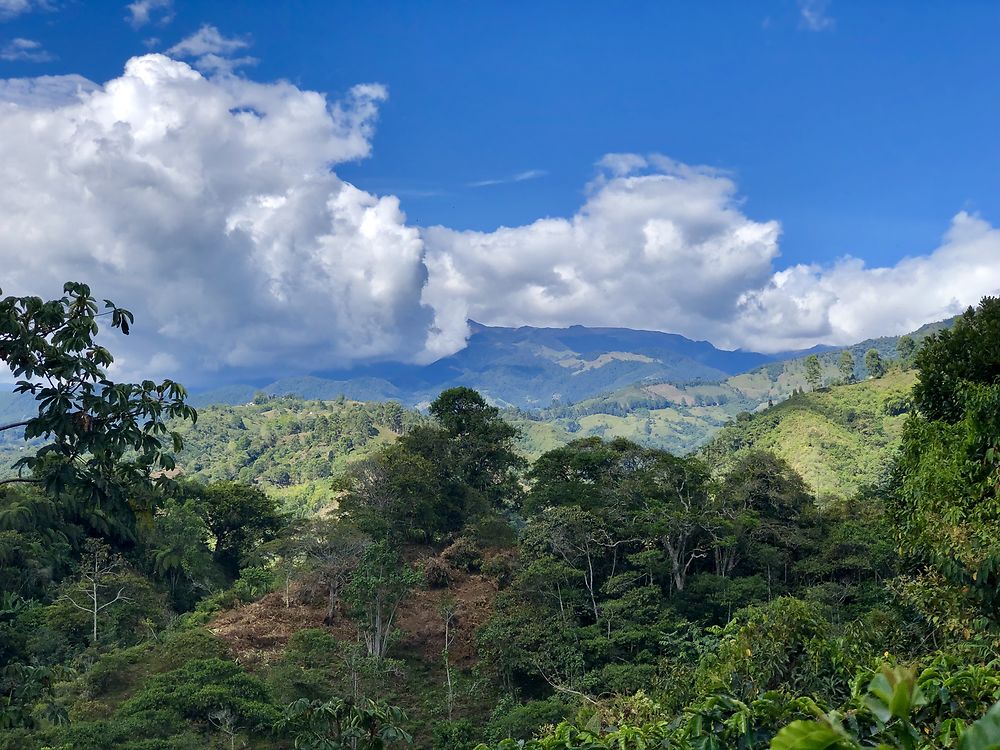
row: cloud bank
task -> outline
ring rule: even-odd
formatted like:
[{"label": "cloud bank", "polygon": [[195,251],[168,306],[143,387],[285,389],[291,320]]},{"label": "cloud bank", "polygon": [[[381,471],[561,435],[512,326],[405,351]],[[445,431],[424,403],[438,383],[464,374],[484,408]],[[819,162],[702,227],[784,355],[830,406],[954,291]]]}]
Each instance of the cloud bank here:
[{"label": "cloud bank", "polygon": [[387,94],[379,85],[357,85],[341,103],[285,83],[263,84],[226,76],[210,79],[182,63],[157,54],[131,59],[121,77],[89,90],[76,80],[1,86],[16,93],[15,101],[0,105],[0,260],[4,293],[55,294],[65,279],[87,280],[98,293],[136,311],[138,324],[120,364],[123,372],[157,375],[228,370],[305,371],[374,358],[421,359],[433,313],[419,300],[426,277],[419,231],[406,225],[397,198],[372,196],[340,180],[329,167],[368,155],[378,104]]},{"label": "cloud bank", "polygon": [[[821,344],[848,344],[872,335],[903,332],[953,313],[1000,289],[1000,231],[976,216],[958,213],[935,251],[876,269],[848,256],[829,266],[780,265],[780,222],[748,217],[732,175],[655,155],[613,154],[603,157],[576,213],[482,233],[408,224],[396,197],[371,195],[339,179],[336,166],[369,155],[383,86],[358,85],[340,102],[285,82],[259,83],[225,72],[207,75],[183,62],[156,54],[131,59],[120,77],[99,85],[76,75],[0,80],[0,284],[5,294],[56,295],[66,279],[87,281],[97,293],[134,310],[138,318],[133,337],[115,342],[120,377],[175,376],[197,383],[265,374],[301,373],[378,360],[427,362],[464,347],[469,318],[496,325],[604,325],[673,331],[723,346],[775,351]],[[187,41],[186,55],[233,53],[244,48],[221,37]]]}]

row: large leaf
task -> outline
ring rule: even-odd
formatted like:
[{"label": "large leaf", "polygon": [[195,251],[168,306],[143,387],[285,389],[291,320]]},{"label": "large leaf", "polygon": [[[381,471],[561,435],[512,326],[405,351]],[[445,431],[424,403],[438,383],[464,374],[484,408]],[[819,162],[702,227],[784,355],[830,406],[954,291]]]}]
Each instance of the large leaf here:
[{"label": "large leaf", "polygon": [[782,729],[773,739],[771,745],[771,750],[846,750],[858,747],[855,743],[848,741],[843,735],[827,724],[805,721],[794,721]]},{"label": "large leaf", "polygon": [[1000,750],[1000,703],[997,703],[981,718],[970,726],[962,736],[959,745],[959,750]]}]

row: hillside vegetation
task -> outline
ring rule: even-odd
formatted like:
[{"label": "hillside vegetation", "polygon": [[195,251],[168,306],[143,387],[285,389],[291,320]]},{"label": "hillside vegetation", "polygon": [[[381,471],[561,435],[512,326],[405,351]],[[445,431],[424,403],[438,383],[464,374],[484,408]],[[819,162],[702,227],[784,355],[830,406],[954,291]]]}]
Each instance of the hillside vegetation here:
[{"label": "hillside vegetation", "polygon": [[749,451],[766,450],[782,458],[799,473],[818,497],[836,496],[842,498],[850,497],[865,485],[874,483],[884,474],[900,444],[903,426],[911,406],[909,392],[916,380],[915,372],[896,369],[884,376],[852,384],[834,386],[811,392],[797,393],[786,400],[758,414],[747,414],[721,429],[700,452],[718,471],[724,471]]},{"label": "hillside vegetation", "polygon": [[[180,386],[173,382],[113,383],[106,378],[111,355],[96,343],[98,308],[84,285],[66,285],[67,298],[42,305],[24,298],[0,299],[0,347],[16,377],[33,378],[38,414],[27,421],[25,474],[0,486],[0,750],[390,750],[411,746],[439,750],[582,750],[996,750],[1000,732],[1000,300],[989,300],[928,341],[902,368],[854,385],[823,387],[813,360],[806,375],[819,388],[728,426],[706,451],[682,456],[623,439],[577,438],[528,462],[518,451],[516,429],[477,391],[459,386],[439,393],[423,418],[394,406],[262,397],[240,408],[208,410],[200,428]],[[286,507],[277,495],[300,481],[338,492],[336,505]],[[111,328],[128,326],[132,316],[111,306]],[[193,454],[174,458],[185,436]],[[32,335],[40,314],[50,334]],[[553,436],[536,430],[538,447]]]}]

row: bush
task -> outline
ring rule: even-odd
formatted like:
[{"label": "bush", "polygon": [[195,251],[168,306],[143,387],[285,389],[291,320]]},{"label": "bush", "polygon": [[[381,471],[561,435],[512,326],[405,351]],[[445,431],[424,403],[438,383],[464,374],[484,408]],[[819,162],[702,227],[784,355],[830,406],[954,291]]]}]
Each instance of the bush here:
[{"label": "bush", "polygon": [[322,699],[334,692],[338,678],[343,670],[342,644],[328,631],[316,628],[307,628],[294,633],[279,661],[270,671],[267,680],[282,703],[289,703],[302,697],[312,700]]},{"label": "bush", "polygon": [[256,601],[272,591],[274,586],[274,576],[271,571],[260,567],[248,567],[240,570],[240,576],[233,586],[233,591],[240,602],[245,603]]},{"label": "bush", "polygon": [[495,581],[499,589],[506,588],[513,580],[517,572],[518,564],[518,553],[513,550],[504,550],[487,558],[481,566],[482,573]]},{"label": "bush", "polygon": [[492,712],[486,728],[486,733],[491,743],[496,743],[508,738],[519,740],[531,739],[542,727],[562,722],[571,713],[572,708],[557,695],[547,699],[520,704],[509,697],[500,700]]},{"label": "bush", "polygon": [[491,514],[477,520],[471,527],[471,534],[477,545],[487,548],[506,548],[513,547],[517,542],[517,532],[506,519],[499,515]]},{"label": "bush", "polygon": [[451,569],[447,562],[442,557],[435,557],[427,560],[424,567],[424,573],[425,579],[429,587],[434,588],[447,588],[451,582]]},{"label": "bush", "polygon": [[432,739],[432,750],[470,750],[476,745],[474,728],[468,718],[454,721],[442,721],[435,724],[433,728]]},{"label": "bush", "polygon": [[464,536],[459,538],[442,552],[442,556],[453,568],[467,572],[476,572],[480,570],[483,560],[479,547],[473,539]]}]

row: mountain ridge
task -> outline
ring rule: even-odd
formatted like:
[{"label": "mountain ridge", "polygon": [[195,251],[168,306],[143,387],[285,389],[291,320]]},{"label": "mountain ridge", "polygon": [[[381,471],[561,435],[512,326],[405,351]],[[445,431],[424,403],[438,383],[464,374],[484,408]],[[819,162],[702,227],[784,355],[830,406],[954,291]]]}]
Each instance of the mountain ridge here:
[{"label": "mountain ridge", "polygon": [[371,364],[347,370],[332,370],[301,376],[280,378],[265,386],[235,384],[192,394],[193,405],[247,403],[257,391],[277,395],[297,395],[307,398],[330,399],[341,395],[354,400],[398,400],[409,406],[424,406],[443,389],[461,384],[477,389],[496,405],[538,409],[554,403],[571,403],[654,377],[673,382],[715,382],[770,362],[801,355],[813,350],[765,354],[743,350],[723,350],[704,340],[694,340],[675,333],[624,328],[574,325],[566,328],[522,326],[516,328],[484,325],[470,320],[471,337],[464,349],[427,365],[393,363]]}]

